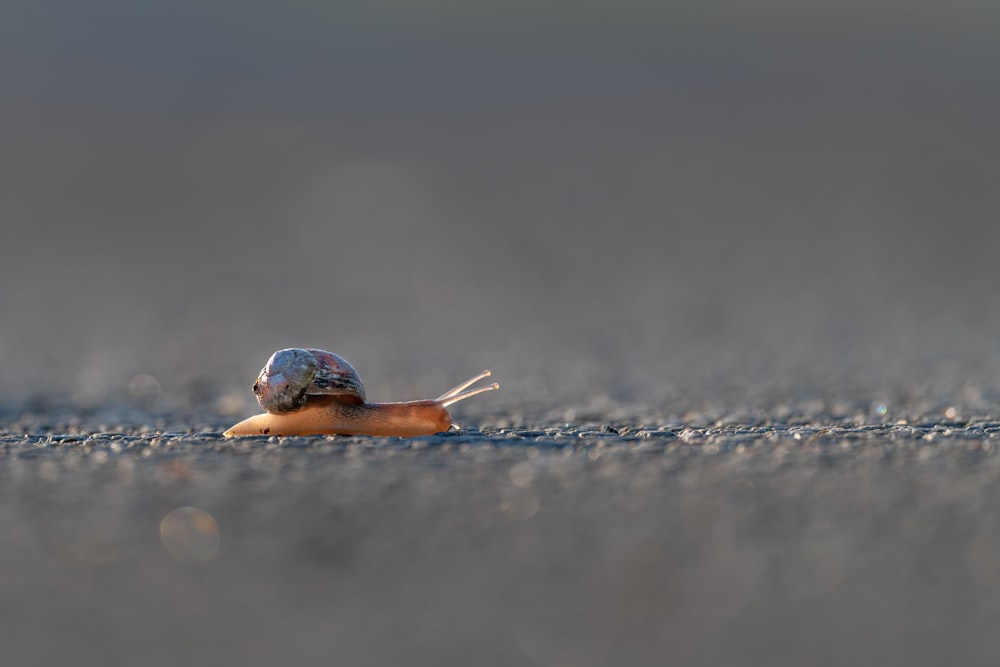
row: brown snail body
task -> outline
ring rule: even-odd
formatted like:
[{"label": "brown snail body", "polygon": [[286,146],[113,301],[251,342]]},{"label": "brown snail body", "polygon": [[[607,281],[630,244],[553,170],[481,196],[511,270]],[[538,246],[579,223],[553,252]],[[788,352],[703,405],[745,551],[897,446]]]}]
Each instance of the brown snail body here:
[{"label": "brown snail body", "polygon": [[473,389],[467,387],[492,374],[487,370],[452,389],[436,399],[386,403],[366,403],[363,384],[352,366],[338,355],[318,349],[291,348],[274,352],[252,388],[265,412],[237,423],[223,434],[227,437],[250,435],[298,435],[325,434],[409,437],[432,434],[449,430],[453,423],[446,406],[475,395],[499,388],[497,383]]}]

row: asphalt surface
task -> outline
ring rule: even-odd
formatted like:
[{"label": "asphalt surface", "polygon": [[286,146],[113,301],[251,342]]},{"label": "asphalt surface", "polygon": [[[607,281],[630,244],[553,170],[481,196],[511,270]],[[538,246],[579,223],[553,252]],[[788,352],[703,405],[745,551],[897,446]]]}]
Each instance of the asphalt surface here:
[{"label": "asphalt surface", "polygon": [[489,428],[407,440],[339,437],[222,439],[218,432],[180,433],[133,427],[120,432],[49,432],[30,420],[13,424],[31,434],[0,437],[0,594],[8,664],[415,664],[559,665],[656,664],[992,664],[1000,646],[992,629],[1000,609],[1000,521],[992,509],[1000,498],[1000,422],[954,415],[902,423],[875,406],[873,414],[817,418],[792,414],[772,423],[554,425],[532,429]]},{"label": "asphalt surface", "polygon": [[[990,3],[628,3],[432,4],[167,2],[145,11],[121,0],[13,2],[0,6],[0,385],[0,663],[14,665],[712,665],[997,664],[1000,579],[997,430],[1000,426],[1000,104],[998,12]],[[319,347],[341,354],[359,370],[371,401],[429,399],[486,367],[503,388],[453,406],[464,431],[410,440],[357,438],[221,439],[220,432],[256,410],[249,386],[270,353],[282,347]]]}]

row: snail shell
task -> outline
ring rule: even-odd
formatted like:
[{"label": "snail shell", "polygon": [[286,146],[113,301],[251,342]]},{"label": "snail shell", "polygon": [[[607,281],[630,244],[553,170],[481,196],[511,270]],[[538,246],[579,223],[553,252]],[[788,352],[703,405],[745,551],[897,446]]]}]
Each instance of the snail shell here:
[{"label": "snail shell", "polygon": [[286,348],[275,352],[265,364],[253,386],[253,390],[261,407],[269,413],[280,414],[297,410],[303,407],[310,396],[339,396],[341,401],[362,404],[366,399],[364,386],[356,370],[343,358],[336,354],[320,349]]}]

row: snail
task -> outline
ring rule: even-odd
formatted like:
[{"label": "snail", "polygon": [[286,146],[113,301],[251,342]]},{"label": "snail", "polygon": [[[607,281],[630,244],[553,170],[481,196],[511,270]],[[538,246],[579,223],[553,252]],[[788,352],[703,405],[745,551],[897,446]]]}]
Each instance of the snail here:
[{"label": "snail", "polygon": [[491,371],[486,370],[455,387],[436,399],[405,402],[366,403],[365,389],[357,372],[345,359],[333,353],[317,349],[288,348],[275,352],[265,365],[253,386],[258,402],[266,412],[239,422],[224,433],[225,437],[249,435],[297,435],[326,434],[410,437],[448,431],[453,425],[446,407],[469,397],[500,388],[497,383],[469,390],[471,385],[491,375]]}]

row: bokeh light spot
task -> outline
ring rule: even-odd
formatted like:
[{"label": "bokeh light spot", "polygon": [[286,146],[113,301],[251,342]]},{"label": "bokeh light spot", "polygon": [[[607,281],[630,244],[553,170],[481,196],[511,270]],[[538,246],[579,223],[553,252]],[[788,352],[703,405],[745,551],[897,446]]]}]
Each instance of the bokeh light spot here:
[{"label": "bokeh light spot", "polygon": [[132,400],[141,406],[148,407],[155,403],[159,397],[162,390],[159,381],[151,375],[145,374],[138,374],[131,379],[128,386],[128,391]]},{"label": "bokeh light spot", "polygon": [[214,557],[220,547],[220,532],[215,520],[209,513],[194,507],[182,507],[172,511],[161,521],[160,528],[161,540],[165,549],[175,560],[185,562],[204,562]]}]

